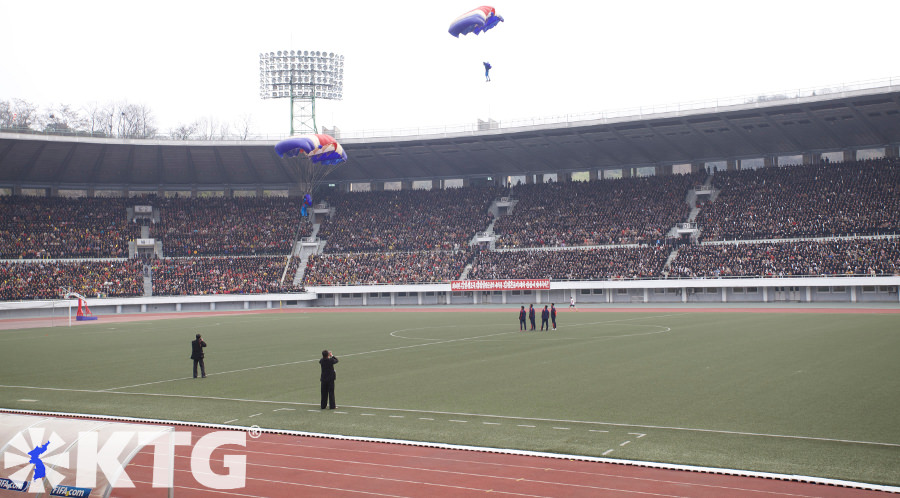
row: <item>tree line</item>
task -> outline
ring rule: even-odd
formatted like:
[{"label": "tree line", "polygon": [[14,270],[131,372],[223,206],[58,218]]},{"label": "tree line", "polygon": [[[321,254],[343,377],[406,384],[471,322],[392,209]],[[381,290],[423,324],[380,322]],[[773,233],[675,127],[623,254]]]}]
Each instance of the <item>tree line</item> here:
[{"label": "tree line", "polygon": [[247,140],[251,133],[252,120],[248,113],[230,123],[210,117],[198,119],[188,124],[181,124],[164,132],[158,129],[153,111],[146,105],[123,102],[92,103],[78,109],[68,104],[58,104],[43,108],[24,99],[14,98],[10,100],[0,100],[0,131],[18,133],[35,133],[131,139],[212,140]]}]

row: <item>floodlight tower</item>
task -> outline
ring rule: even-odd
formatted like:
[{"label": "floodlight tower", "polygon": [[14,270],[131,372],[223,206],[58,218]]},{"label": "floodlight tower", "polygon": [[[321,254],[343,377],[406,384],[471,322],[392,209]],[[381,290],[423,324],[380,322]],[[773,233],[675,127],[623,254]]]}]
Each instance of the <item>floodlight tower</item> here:
[{"label": "floodlight tower", "polygon": [[330,52],[290,50],[264,53],[260,53],[260,95],[262,99],[277,98],[290,98],[291,118],[290,134],[301,133],[318,133],[315,118],[315,99],[342,100],[344,60],[343,56]]}]

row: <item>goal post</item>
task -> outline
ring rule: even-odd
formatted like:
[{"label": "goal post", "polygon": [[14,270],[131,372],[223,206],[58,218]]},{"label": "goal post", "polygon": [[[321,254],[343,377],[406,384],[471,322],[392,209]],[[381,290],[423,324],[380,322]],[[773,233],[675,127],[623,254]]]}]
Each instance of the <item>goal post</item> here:
[{"label": "goal post", "polygon": [[[66,289],[63,297],[64,299],[77,298],[77,306],[76,321],[93,320],[97,320],[97,316],[94,316],[87,305],[87,298],[80,294],[69,289]],[[69,313],[69,324],[71,327],[71,306],[70,304]],[[61,287],[60,291],[64,290]]]},{"label": "goal post", "polygon": [[19,301],[0,301],[0,318],[13,320],[17,319],[26,320],[33,323],[33,326],[64,326],[70,321],[72,313],[72,307],[77,305],[77,301],[69,299],[47,299],[43,300]]}]

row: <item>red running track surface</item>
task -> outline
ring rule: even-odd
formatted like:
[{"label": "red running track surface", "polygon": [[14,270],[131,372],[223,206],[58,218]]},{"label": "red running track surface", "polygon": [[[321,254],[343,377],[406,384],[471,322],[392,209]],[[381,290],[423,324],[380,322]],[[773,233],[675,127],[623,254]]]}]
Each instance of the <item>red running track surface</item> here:
[{"label": "red running track surface", "polygon": [[[211,469],[215,474],[227,475],[222,459],[227,455],[246,455],[246,479],[244,488],[225,490],[211,489],[198,482],[191,473],[189,445],[175,447],[175,497],[245,497],[348,496],[433,497],[502,496],[538,497],[625,497],[654,496],[693,497],[859,497],[896,496],[885,492],[792,481],[699,472],[693,472],[544,457],[389,443],[263,433],[257,438],[248,437],[246,447],[224,445],[213,452]],[[153,450],[144,448],[125,469],[135,488],[116,488],[112,495],[118,497],[167,497],[167,489],[152,488]],[[213,429],[178,427],[179,431],[191,430],[194,442]]]}]

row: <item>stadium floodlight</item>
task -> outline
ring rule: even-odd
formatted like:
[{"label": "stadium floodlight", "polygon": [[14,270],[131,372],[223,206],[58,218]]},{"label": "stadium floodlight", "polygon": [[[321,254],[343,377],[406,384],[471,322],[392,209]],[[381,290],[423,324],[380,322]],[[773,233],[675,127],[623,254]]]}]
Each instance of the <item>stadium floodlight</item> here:
[{"label": "stadium floodlight", "polygon": [[291,50],[264,53],[260,53],[260,95],[261,99],[289,98],[291,106],[291,123],[290,134],[311,132],[318,133],[315,121],[315,99],[342,100],[344,63],[344,56],[332,52]]}]

